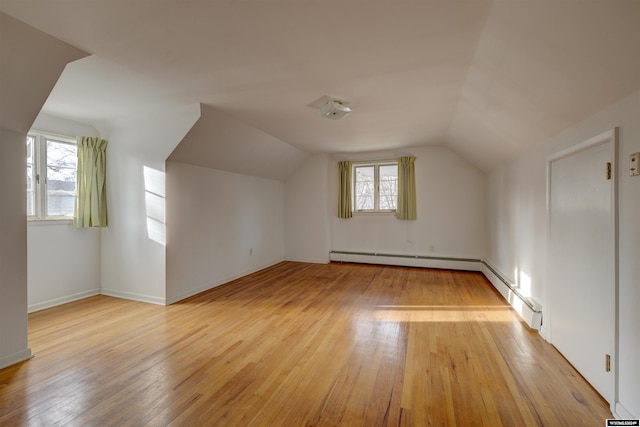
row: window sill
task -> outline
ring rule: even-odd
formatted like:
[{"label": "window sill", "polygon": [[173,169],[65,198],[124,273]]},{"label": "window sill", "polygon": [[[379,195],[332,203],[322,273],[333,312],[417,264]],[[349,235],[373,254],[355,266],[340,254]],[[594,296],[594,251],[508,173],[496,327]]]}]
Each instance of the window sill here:
[{"label": "window sill", "polygon": [[59,217],[61,218],[46,218],[42,219],[38,218],[27,218],[27,224],[30,226],[36,226],[59,225],[73,225],[73,218]]},{"label": "window sill", "polygon": [[381,216],[396,217],[396,211],[356,211],[352,212],[353,216]]}]

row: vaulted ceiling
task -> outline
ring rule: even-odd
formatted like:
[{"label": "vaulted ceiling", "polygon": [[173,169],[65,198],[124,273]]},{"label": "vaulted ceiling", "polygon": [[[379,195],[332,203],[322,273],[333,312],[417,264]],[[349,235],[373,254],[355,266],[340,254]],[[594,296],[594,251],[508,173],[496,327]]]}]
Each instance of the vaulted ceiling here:
[{"label": "vaulted ceiling", "polygon": [[[640,89],[640,0],[442,0],[398,1],[364,0],[252,1],[10,0],[0,0],[0,11],[94,55],[68,67],[43,109],[51,114],[97,124],[167,104],[203,103],[302,151],[338,153],[401,149],[413,146],[438,144],[447,146],[485,171],[602,109],[626,95]],[[340,121],[322,119],[309,105],[325,94],[353,102],[353,112]]]}]

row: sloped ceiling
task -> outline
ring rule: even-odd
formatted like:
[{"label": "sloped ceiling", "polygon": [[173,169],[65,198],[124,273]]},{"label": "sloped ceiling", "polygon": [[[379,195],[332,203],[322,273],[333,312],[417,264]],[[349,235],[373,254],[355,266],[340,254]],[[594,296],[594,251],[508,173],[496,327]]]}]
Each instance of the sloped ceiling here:
[{"label": "sloped ceiling", "polygon": [[[0,14],[0,128],[26,134],[35,119],[49,92],[56,82],[67,63],[85,57],[87,53],[52,38],[5,15]],[[32,69],[31,80],[23,78],[21,72],[25,69]],[[48,61],[48,67],[39,67],[40,61]]]},{"label": "sloped ceiling", "polygon": [[200,105],[200,118],[170,155],[168,160],[225,171],[279,180],[284,180],[294,171],[307,155],[302,151],[271,136],[255,128],[237,120],[210,106]]},{"label": "sloped ceiling", "polygon": [[[188,104],[199,102],[305,152],[349,153],[435,144],[445,145],[486,171],[640,88],[640,2],[635,0],[470,0],[378,1],[374,0],[244,1],[168,1],[0,0],[0,10],[94,55],[75,66],[74,75],[63,78],[45,106],[46,112],[92,123],[111,119],[164,102]],[[325,94],[352,101],[354,112],[339,122],[319,118],[308,105]]]}]

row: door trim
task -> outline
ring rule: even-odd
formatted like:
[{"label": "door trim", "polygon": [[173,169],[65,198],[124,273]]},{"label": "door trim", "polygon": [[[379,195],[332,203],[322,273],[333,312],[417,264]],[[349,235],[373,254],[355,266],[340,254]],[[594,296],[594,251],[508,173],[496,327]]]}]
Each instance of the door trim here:
[{"label": "door trim", "polygon": [[[550,155],[547,159],[547,186],[546,190],[547,234],[547,266],[545,290],[547,297],[547,309],[550,314],[553,309],[550,286],[551,278],[550,264],[551,226],[551,166],[553,162],[599,145],[611,142],[611,163],[612,195],[611,199],[613,243],[614,251],[611,255],[613,263],[613,297],[612,318],[610,327],[613,333],[613,342],[611,358],[611,373],[612,377],[609,402],[612,413],[614,412],[618,398],[618,357],[619,289],[618,276],[619,268],[618,191],[619,172],[618,167],[618,143],[619,127],[614,128]],[[547,342],[553,343],[551,320],[553,316],[549,315],[549,327],[545,330]]]}]

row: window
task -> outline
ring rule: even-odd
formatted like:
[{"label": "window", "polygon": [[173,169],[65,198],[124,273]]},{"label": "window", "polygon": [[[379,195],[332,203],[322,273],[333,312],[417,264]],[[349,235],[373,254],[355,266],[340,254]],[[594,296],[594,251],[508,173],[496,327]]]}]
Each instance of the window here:
[{"label": "window", "polygon": [[359,212],[391,212],[395,211],[397,207],[398,185],[398,166],[396,161],[388,161],[386,162],[366,163],[361,163],[353,165],[354,193],[354,211]]},{"label": "window", "polygon": [[30,133],[26,138],[27,182],[26,194],[27,198],[27,216],[34,219],[73,217],[76,187],[77,149],[75,141],[72,137],[55,136],[42,133]]}]

